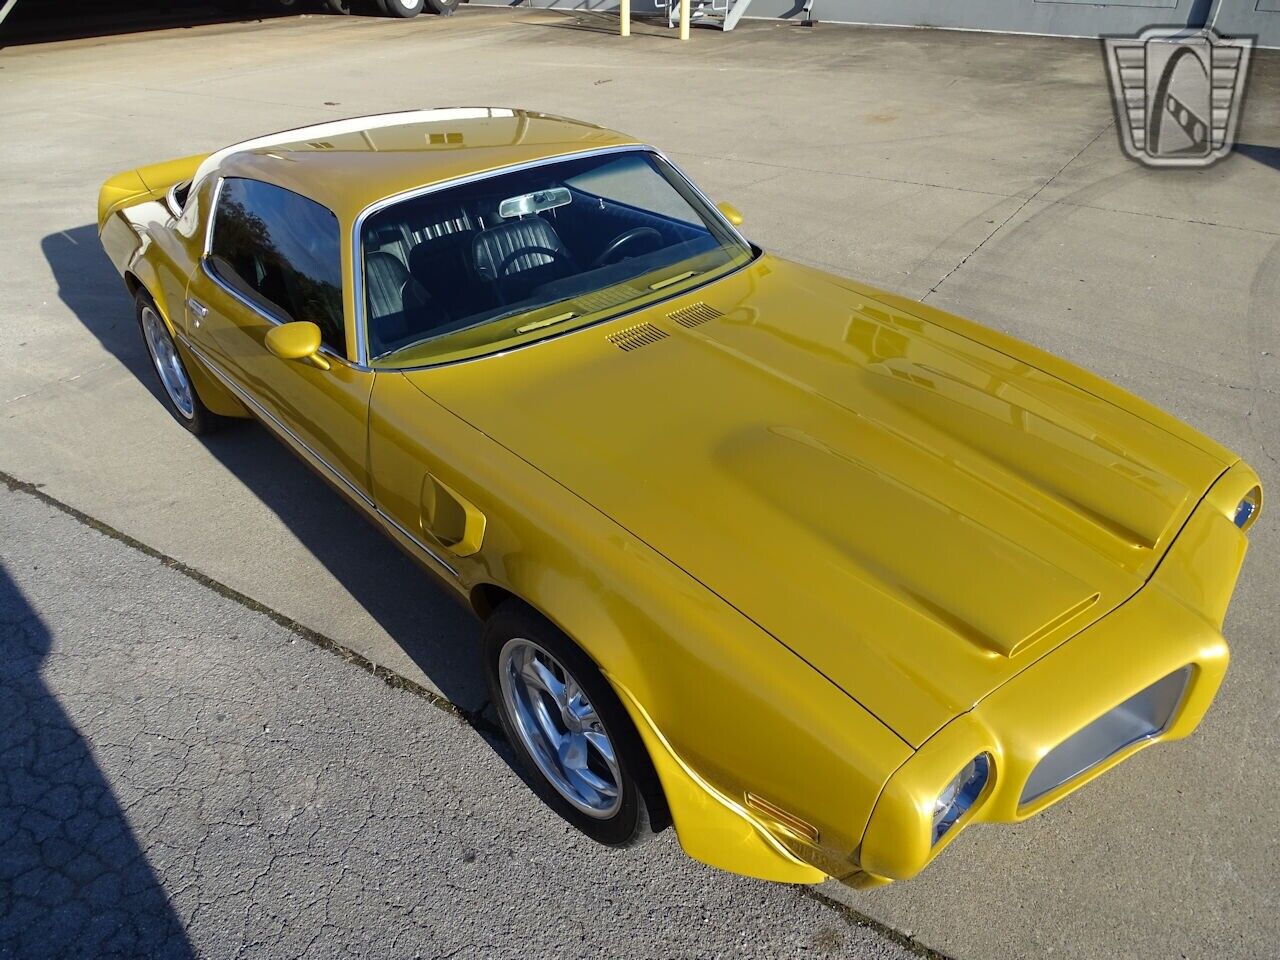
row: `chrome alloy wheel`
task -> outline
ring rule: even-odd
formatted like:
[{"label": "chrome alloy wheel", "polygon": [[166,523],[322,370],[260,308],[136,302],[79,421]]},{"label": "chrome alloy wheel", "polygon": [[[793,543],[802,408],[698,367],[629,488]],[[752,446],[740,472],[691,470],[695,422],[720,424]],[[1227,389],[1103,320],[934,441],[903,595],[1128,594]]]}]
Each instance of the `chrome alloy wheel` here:
[{"label": "chrome alloy wheel", "polygon": [[142,328],[149,352],[161,381],[172,403],[185,418],[189,420],[194,419],[194,405],[192,388],[173,341],[163,321],[151,306],[145,304],[141,311]]},{"label": "chrome alloy wheel", "polygon": [[613,744],[602,721],[575,678],[548,651],[530,640],[515,636],[500,651],[498,670],[505,708],[526,750],[552,786],[577,809],[594,818],[605,819],[617,813],[623,801],[622,778]]}]

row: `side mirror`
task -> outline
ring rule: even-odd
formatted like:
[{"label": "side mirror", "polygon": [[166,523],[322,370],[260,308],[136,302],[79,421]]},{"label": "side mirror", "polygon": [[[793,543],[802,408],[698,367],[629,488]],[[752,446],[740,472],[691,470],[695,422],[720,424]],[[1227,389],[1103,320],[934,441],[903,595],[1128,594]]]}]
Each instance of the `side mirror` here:
[{"label": "side mirror", "polygon": [[309,321],[296,321],[272,327],[265,336],[265,345],[272,354],[284,360],[300,360],[305,361],[320,369],[326,370],[330,368],[330,363],[319,354],[321,343],[321,331],[316,323]]},{"label": "side mirror", "polygon": [[728,222],[735,227],[741,226],[744,220],[742,213],[732,204],[726,201],[722,201],[716,205],[717,209]]}]

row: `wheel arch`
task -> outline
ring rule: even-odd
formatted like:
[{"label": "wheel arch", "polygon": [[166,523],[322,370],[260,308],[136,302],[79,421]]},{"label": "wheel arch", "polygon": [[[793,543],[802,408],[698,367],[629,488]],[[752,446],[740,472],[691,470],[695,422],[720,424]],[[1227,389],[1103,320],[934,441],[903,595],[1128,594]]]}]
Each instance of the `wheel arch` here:
[{"label": "wheel arch", "polygon": [[[628,647],[629,660],[636,650],[622,635],[635,626],[611,616],[589,585],[577,578],[534,576],[527,582],[505,586],[489,581],[474,584],[469,592],[473,609],[483,618],[504,603],[518,603],[538,614],[564,633],[595,664],[615,692],[642,745],[650,767],[651,781],[643,785],[654,832],[672,825],[686,854],[703,863],[738,874],[781,882],[815,883],[825,879],[826,873],[798,858],[737,801],[715,788],[679,755],[641,701],[641,696],[601,661],[600,653]],[[584,631],[613,633],[592,649],[579,639]],[[624,672],[635,673],[634,661]]]},{"label": "wheel arch", "polygon": [[203,362],[188,348],[186,340],[172,315],[169,307],[154,291],[159,285],[153,276],[152,283],[146,283],[132,266],[123,272],[122,276],[131,299],[136,299],[139,293],[143,293],[155,306],[160,317],[173,337],[180,356],[200,400],[209,411],[220,416],[239,419],[249,418],[251,415],[245,406],[214,376],[206,369]]},{"label": "wheel arch", "polygon": [[616,680],[592,652],[563,624],[545,610],[513,591],[494,583],[484,582],[471,587],[470,596],[473,609],[481,619],[487,621],[498,608],[510,604],[519,604],[551,624],[567,637],[597,669],[614,692],[632,724],[632,732],[642,749],[645,766],[640,772],[640,787],[647,809],[651,829],[657,834],[673,824],[670,806],[662,780],[646,738],[640,730],[625,690],[620,690]]},{"label": "wheel arch", "polygon": [[[469,602],[473,611],[480,620],[487,620],[496,608],[508,599],[519,600],[534,609],[533,605],[528,603],[511,591],[494,583],[488,582],[480,582],[473,585],[469,592]],[[542,611],[536,611],[545,616]]]}]

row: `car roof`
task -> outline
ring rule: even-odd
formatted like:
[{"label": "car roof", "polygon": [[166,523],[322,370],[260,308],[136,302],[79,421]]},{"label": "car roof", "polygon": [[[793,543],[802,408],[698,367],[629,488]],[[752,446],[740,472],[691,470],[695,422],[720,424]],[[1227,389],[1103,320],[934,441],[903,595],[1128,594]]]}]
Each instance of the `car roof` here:
[{"label": "car roof", "polygon": [[225,176],[243,176],[274,183],[322,203],[344,222],[351,222],[365,208],[376,201],[419,187],[481,172],[594,149],[639,144],[634,138],[590,123],[511,108],[473,107],[401,112],[334,121],[285,131],[236,144],[214,153],[201,163],[193,179],[196,183],[215,170]]}]

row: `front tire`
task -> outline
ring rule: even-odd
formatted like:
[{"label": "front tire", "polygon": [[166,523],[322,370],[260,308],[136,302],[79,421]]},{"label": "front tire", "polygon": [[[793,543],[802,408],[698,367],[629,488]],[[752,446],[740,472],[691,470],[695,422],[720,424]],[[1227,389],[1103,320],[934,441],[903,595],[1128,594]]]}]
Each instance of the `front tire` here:
[{"label": "front tire", "polygon": [[484,658],[490,694],[506,734],[542,799],[566,820],[597,842],[616,847],[631,846],[665,823],[665,807],[650,760],[617,695],[588,656],[550,622],[518,601],[507,601],[494,612],[485,625]]},{"label": "front tire", "polygon": [[144,290],[139,289],[135,295],[135,310],[145,347],[159,380],[164,404],[171,414],[185,429],[196,435],[207,434],[222,427],[229,419],[212,413],[200,399],[170,331],[153,300]]}]

